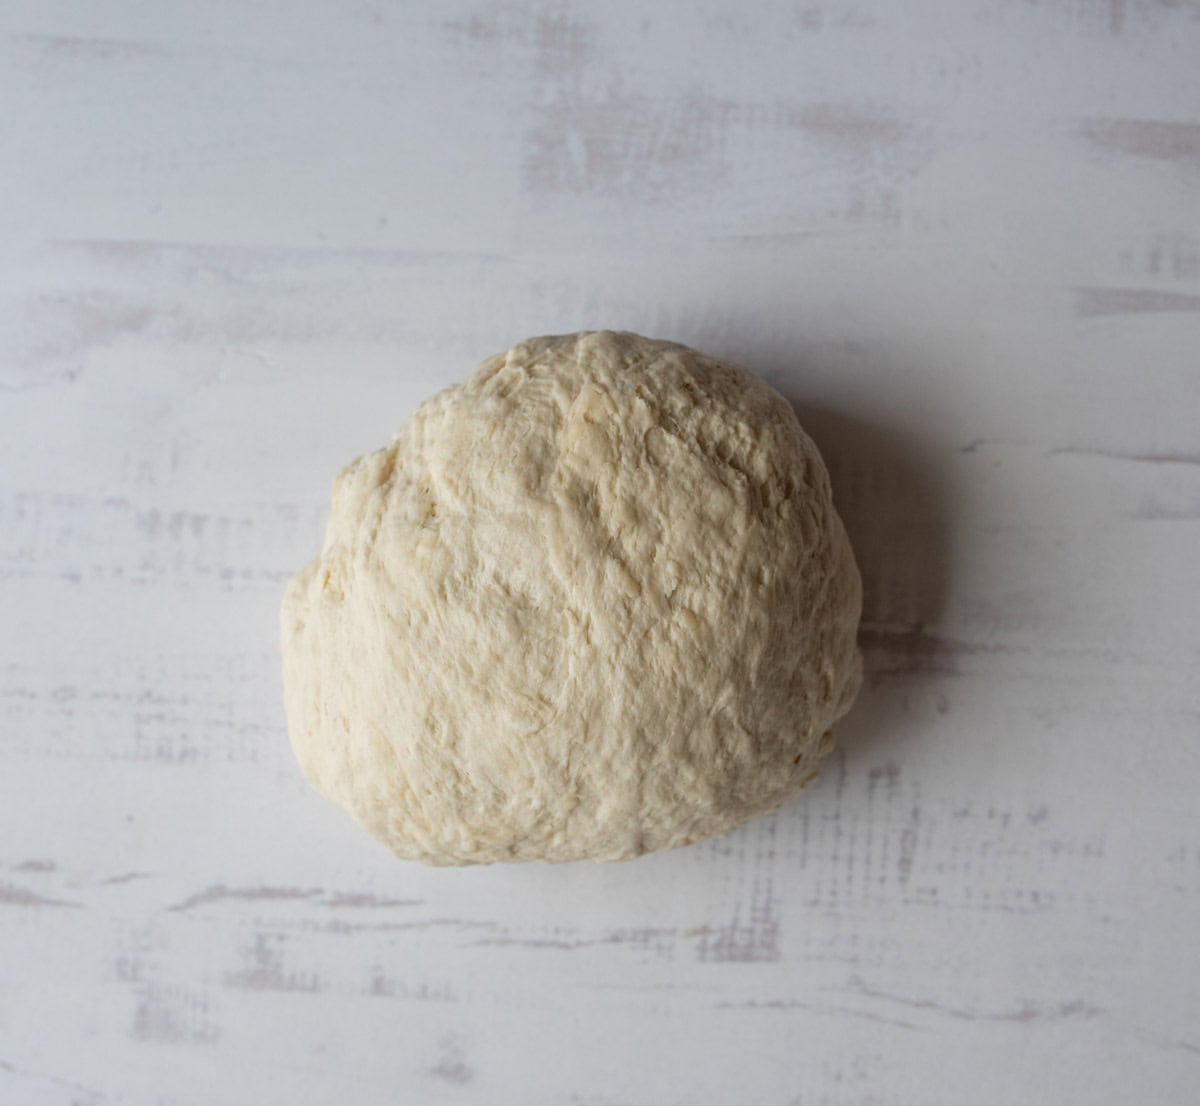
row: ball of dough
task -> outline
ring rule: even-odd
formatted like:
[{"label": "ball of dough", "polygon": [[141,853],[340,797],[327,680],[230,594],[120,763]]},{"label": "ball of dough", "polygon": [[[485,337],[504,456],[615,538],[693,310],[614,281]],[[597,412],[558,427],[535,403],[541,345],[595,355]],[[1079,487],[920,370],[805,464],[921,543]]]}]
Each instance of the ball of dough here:
[{"label": "ball of dough", "polygon": [[418,408],[388,446],[350,463],[336,479],[326,539],[320,555],[290,582],[281,615],[286,705],[291,741],[306,778],[400,856],[440,865],[522,860],[614,860],[691,843],[777,807],[813,778],[832,746],[831,726],[848,710],[861,679],[856,637],[862,586],[820,456],[785,399],[748,372],[680,345],[624,333],[594,332],[524,340]]}]

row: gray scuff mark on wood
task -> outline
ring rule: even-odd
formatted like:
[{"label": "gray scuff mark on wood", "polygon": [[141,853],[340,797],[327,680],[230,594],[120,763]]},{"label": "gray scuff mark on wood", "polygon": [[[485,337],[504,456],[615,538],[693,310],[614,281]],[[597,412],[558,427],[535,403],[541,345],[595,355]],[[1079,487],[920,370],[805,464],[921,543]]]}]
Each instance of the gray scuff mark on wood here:
[{"label": "gray scuff mark on wood", "polygon": [[773,962],[782,960],[780,904],[775,892],[774,871],[776,856],[775,840],[778,824],[776,817],[770,817],[754,828],[759,840],[751,865],[749,902],[736,901],[732,918],[727,924],[705,929],[696,947],[696,956],[702,963],[742,963]]},{"label": "gray scuff mark on wood", "polygon": [[99,881],[99,886],[110,886],[127,884],[133,882],[152,878],[152,873],[136,871],[131,871],[109,877]]},{"label": "gray scuff mark on wood", "polygon": [[[137,505],[122,497],[92,498],[67,496],[60,493],[23,493],[0,503],[0,520],[8,525],[0,550],[0,572],[7,568],[23,574],[35,571],[44,577],[83,580],[90,584],[115,581],[137,586],[158,585],[177,578],[200,580],[222,590],[274,590],[292,574],[284,559],[294,555],[295,542],[323,526],[324,509],[283,503],[265,505],[253,514],[220,514]],[[127,550],[120,560],[111,559],[113,547]],[[108,533],[110,543],[98,543],[96,533]]]},{"label": "gray scuff mark on wood", "polygon": [[455,1034],[448,1034],[439,1041],[439,1055],[435,1064],[425,1070],[428,1074],[445,1083],[462,1086],[472,1081],[476,1074],[475,1070],[467,1061],[461,1039]]},{"label": "gray scuff mark on wood", "polygon": [[889,760],[886,764],[873,767],[869,770],[867,782],[867,796],[868,802],[873,798],[879,785],[883,784],[889,798],[895,795],[901,774],[899,765]]},{"label": "gray scuff mark on wood", "polygon": [[160,1044],[213,1044],[220,1038],[220,1031],[207,1017],[207,1003],[204,999],[184,994],[176,989],[150,985],[139,989],[138,1000],[129,1034],[134,1039],[142,1042]]},{"label": "gray scuff mark on wood", "polygon": [[1028,439],[1014,438],[976,438],[958,448],[960,454],[970,454],[977,453],[987,447],[1025,447],[1031,444]]},{"label": "gray scuff mark on wood", "polygon": [[[63,384],[73,384],[82,374],[82,367],[77,365],[62,367],[50,368],[36,364],[21,364],[16,367],[10,367],[4,370],[4,375],[0,375],[0,393],[18,394],[42,388]],[[57,350],[50,350],[50,355],[57,356]]]},{"label": "gray scuff mark on wood", "polygon": [[1129,272],[1158,279],[1169,278],[1179,281],[1192,281],[1200,276],[1200,240],[1185,232],[1164,232],[1151,235],[1143,250],[1128,248],[1121,251],[1120,257],[1123,268]]},{"label": "gray scuff mark on wood", "polygon": [[1076,315],[1083,319],[1128,315],[1200,312],[1200,295],[1157,289],[1133,287],[1077,286],[1075,290],[1076,302]]},{"label": "gray scuff mark on wood", "polygon": [[[645,953],[658,960],[673,960],[679,935],[679,930],[673,927],[640,926],[636,927],[611,929],[605,934],[612,944]],[[706,933],[708,927],[703,927],[699,932]]]},{"label": "gray scuff mark on wood", "polygon": [[1127,118],[1095,117],[1082,121],[1079,130],[1083,138],[1100,150],[1124,155],[1162,160],[1178,165],[1200,165],[1200,123],[1188,121],[1171,121]]},{"label": "gray scuff mark on wood", "polygon": [[144,972],[145,962],[140,955],[122,956],[115,957],[113,965],[115,977],[122,983],[132,983],[143,982],[145,978]]},{"label": "gray scuff mark on wood", "polygon": [[809,3],[798,9],[795,16],[798,28],[803,32],[815,34],[831,30],[861,31],[875,27],[880,19],[876,13],[864,11],[852,4],[836,4],[827,1],[822,3]]},{"label": "gray scuff mark on wood", "polygon": [[225,982],[227,986],[245,990],[316,994],[325,989],[317,973],[288,970],[284,963],[282,949],[286,939],[283,935],[259,933],[251,946],[242,949],[244,965],[241,970],[225,974]]},{"label": "gray scuff mark on wood", "polygon": [[40,50],[49,56],[74,60],[131,61],[175,58],[176,51],[164,45],[131,39],[121,39],[93,36],[25,33],[4,35],[7,41],[31,46]]},{"label": "gray scuff mark on wood", "polygon": [[1094,38],[1094,33],[1101,31],[1114,38],[1119,38],[1130,31],[1138,32],[1153,26],[1162,19],[1194,10],[1194,0],[1089,0],[1085,3],[1043,3],[1039,0],[1010,0],[1009,5],[1042,11],[1042,19],[1054,19],[1057,33],[1072,32],[1083,38]]},{"label": "gray scuff mark on wood", "polygon": [[267,274],[281,267],[305,268],[343,262],[381,266],[421,266],[459,260],[478,262],[508,261],[507,255],[493,251],[395,248],[266,242],[247,243],[178,239],[137,239],[95,237],[55,238],[49,244],[55,251],[79,255],[107,265],[124,265],[136,268],[155,269],[170,262],[183,277],[193,278],[203,273],[241,277],[256,273]]},{"label": "gray scuff mark on wood", "polygon": [[572,951],[582,948],[616,943],[613,938],[607,937],[590,938],[497,936],[471,942],[471,947],[510,947]]},{"label": "gray scuff mark on wood", "polygon": [[857,979],[852,979],[850,992],[863,997],[880,1000],[913,1009],[924,1010],[958,1020],[1029,1023],[1041,1021],[1088,1020],[1103,1016],[1105,1010],[1079,999],[1049,1005],[1039,1004],[1029,1000],[1022,1000],[1014,1009],[990,1010],[948,1004],[931,999],[919,999],[870,988]]},{"label": "gray scuff mark on wood", "polygon": [[788,230],[735,233],[716,233],[708,236],[710,241],[738,243],[750,246],[762,246],[767,247],[791,244],[831,237],[837,232],[829,228],[813,228]]},{"label": "gray scuff mark on wood", "polygon": [[306,923],[302,928],[309,930],[347,935],[362,933],[381,933],[418,932],[445,929],[469,930],[474,929],[495,930],[500,928],[499,923],[451,917],[440,917],[408,922],[385,922],[363,923],[335,920],[324,922]]},{"label": "gray scuff mark on wood", "polygon": [[47,1073],[40,1072],[14,1064],[6,1060],[0,1059],[0,1070],[16,1077],[46,1083],[85,1096],[84,1100],[72,1099],[72,1106],[103,1106],[108,1100],[102,1092],[71,1080]]},{"label": "gray scuff mark on wood", "polygon": [[425,981],[412,985],[388,976],[382,964],[377,963],[371,966],[370,979],[362,994],[375,998],[385,998],[423,1002],[459,1002],[459,995],[447,984],[439,984],[431,985]]},{"label": "gray scuff mark on wood", "polygon": [[795,1000],[748,1000],[719,1002],[715,1009],[728,1010],[799,1011],[825,1016],[838,1017],[849,1017],[921,1032],[930,1032],[929,1027],[905,1020],[858,1009],[853,1007],[812,1003]]},{"label": "gray scuff mark on wood", "polygon": [[424,900],[380,897],[371,893],[333,893],[322,901],[321,905],[333,908],[368,909],[379,909],[395,907],[412,907],[424,905]]},{"label": "gray scuff mark on wood", "polygon": [[[630,948],[651,953],[657,959],[672,959],[679,932],[675,927],[634,927],[609,929],[596,936],[579,935],[575,930],[558,929],[546,936],[524,936],[504,934],[471,942],[472,947],[512,947],[549,950],[572,951],[582,948],[608,946]],[[700,934],[711,933],[710,927],[702,927]]]},{"label": "gray scuff mark on wood", "polygon": [[962,658],[1008,651],[1005,647],[995,643],[970,642],[946,637],[930,632],[921,624],[903,625],[883,624],[864,621],[858,630],[858,643],[863,653],[865,674],[870,678],[915,675],[958,675],[961,671],[959,662]]},{"label": "gray scuff mark on wood", "polygon": [[1073,446],[1066,446],[1049,449],[1048,456],[1068,456],[1101,458],[1109,460],[1160,465],[1200,465],[1200,452],[1173,451],[1155,452],[1129,452],[1095,447]]},{"label": "gray scuff mark on wood", "polygon": [[1139,1027],[1130,1027],[1128,1031],[1132,1037],[1159,1050],[1166,1052],[1180,1051],[1191,1054],[1200,1055],[1200,1043],[1183,1038],[1176,1037],[1168,1033],[1157,1032]]},{"label": "gray scuff mark on wood", "polygon": [[475,12],[466,18],[447,21],[443,26],[453,42],[481,52],[491,61],[519,54],[522,62],[531,54],[532,67],[542,76],[565,74],[579,67],[594,55],[598,38],[595,25],[552,7],[533,11],[516,7],[500,7],[484,12]]},{"label": "gray scuff mark on wood", "polygon": [[899,855],[897,861],[898,880],[901,887],[906,887],[911,878],[918,840],[918,831],[920,823],[920,807],[914,804],[911,810],[909,821],[901,830]]},{"label": "gray scuff mark on wood", "polygon": [[255,887],[231,887],[218,883],[167,908],[173,912],[187,911],[199,906],[232,900],[257,902],[266,901],[291,901],[311,899],[321,894],[321,889],[307,889],[292,887],[259,886]]}]

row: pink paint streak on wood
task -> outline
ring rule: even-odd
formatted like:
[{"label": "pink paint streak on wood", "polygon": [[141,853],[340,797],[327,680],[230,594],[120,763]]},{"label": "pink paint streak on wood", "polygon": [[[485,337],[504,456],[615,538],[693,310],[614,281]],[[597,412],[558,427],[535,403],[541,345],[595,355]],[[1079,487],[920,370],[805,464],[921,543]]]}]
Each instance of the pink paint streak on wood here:
[{"label": "pink paint streak on wood", "polygon": [[524,175],[532,191],[622,196],[645,201],[663,201],[694,190],[708,190],[726,178],[731,169],[722,156],[727,129],[740,113],[736,103],[698,95],[687,96],[664,110],[646,96],[611,89],[596,97],[572,89],[542,109],[540,122],[525,135]]},{"label": "pink paint streak on wood", "polygon": [[1083,121],[1080,130],[1081,135],[1097,148],[1109,152],[1164,161],[1183,166],[1200,163],[1200,123],[1188,121],[1172,121],[1098,117]]},{"label": "pink paint streak on wood", "polygon": [[35,34],[6,35],[7,40],[39,51],[48,57],[78,61],[133,62],[145,60],[169,59],[176,56],[176,51],[170,47],[159,43],[85,35]]},{"label": "pink paint streak on wood", "polygon": [[911,131],[911,127],[891,113],[877,106],[830,102],[783,105],[777,109],[779,121],[788,129],[797,131],[830,148],[858,156],[902,143]]},{"label": "pink paint streak on wood", "polygon": [[77,908],[83,905],[77,902],[46,896],[27,888],[9,884],[0,884],[0,906],[10,906],[36,908],[48,907],[63,908]]},{"label": "pink paint streak on wood", "polygon": [[639,94],[610,89],[597,98],[572,88],[541,110],[541,121],[527,133],[524,166],[527,185],[534,191],[618,195],[633,199],[664,201],[694,191],[710,191],[727,183],[735,171],[729,155],[736,134],[759,130],[800,136],[814,147],[814,155],[860,166],[886,151],[902,147],[913,131],[905,121],[877,106],[833,102],[748,104],[695,92],[683,96],[665,106]]},{"label": "pink paint streak on wood", "polygon": [[492,55],[506,51],[532,53],[532,70],[542,77],[566,74],[584,64],[595,53],[596,31],[593,25],[558,8],[548,7],[532,11],[515,6],[472,13],[468,17],[449,20],[444,26],[452,39],[475,49],[484,49]]},{"label": "pink paint streak on wood", "polygon": [[1144,288],[1081,286],[1075,289],[1076,299],[1076,315],[1080,318],[1092,318],[1121,315],[1127,315],[1200,312],[1200,295],[1158,289]]}]

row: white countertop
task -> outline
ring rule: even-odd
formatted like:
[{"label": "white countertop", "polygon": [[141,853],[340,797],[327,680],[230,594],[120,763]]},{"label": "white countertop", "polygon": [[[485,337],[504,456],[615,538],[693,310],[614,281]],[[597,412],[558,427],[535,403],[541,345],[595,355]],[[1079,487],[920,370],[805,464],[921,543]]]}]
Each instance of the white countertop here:
[{"label": "white countertop", "polygon": [[[16,0],[0,9],[0,1103],[31,1106],[481,1103],[491,1106],[1174,1104],[1196,1102],[1200,1055],[1200,6],[1193,0],[587,4],[218,1],[206,4]],[[729,837],[622,865],[432,870],[396,861],[302,782],[284,735],[275,620],[283,581],[317,549],[335,469],[386,439],[418,401],[521,337],[593,327],[632,328],[747,363],[794,399],[826,455],[866,580],[867,684],[825,775],[805,796]]]}]

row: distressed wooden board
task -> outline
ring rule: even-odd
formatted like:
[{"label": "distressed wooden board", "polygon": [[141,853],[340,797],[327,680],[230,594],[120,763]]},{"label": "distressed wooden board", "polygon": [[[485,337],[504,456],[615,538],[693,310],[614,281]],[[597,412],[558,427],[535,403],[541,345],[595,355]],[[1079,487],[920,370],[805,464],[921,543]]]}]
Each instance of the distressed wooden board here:
[{"label": "distressed wooden board", "polygon": [[[44,1],[0,7],[0,612],[0,1101],[38,1106],[219,1103],[824,1104],[1192,1102],[1200,1069],[1200,588],[1200,6],[1192,0],[583,4],[217,2],[201,5]],[[604,325],[675,338],[752,365],[793,400],[826,454],[866,579],[866,687],[826,774],[805,796],[732,836],[626,865],[430,870],[395,862],[302,783],[287,748],[280,699],[275,615],[284,580],[317,548],[335,468],[385,438],[421,398],[524,335]]]}]

